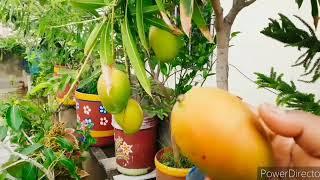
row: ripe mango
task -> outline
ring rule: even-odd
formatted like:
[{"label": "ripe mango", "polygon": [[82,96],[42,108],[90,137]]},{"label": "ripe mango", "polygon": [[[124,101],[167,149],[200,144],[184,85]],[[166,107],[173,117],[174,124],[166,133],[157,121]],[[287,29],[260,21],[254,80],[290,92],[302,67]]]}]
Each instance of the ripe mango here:
[{"label": "ripe mango", "polygon": [[118,114],[114,114],[114,116],[116,121],[120,126],[126,134],[133,134],[139,131],[141,126],[143,122],[144,117],[143,115],[143,111],[138,102],[132,99],[131,98],[128,102],[127,106],[122,112]]},{"label": "ripe mango", "polygon": [[103,74],[101,75],[98,81],[97,88],[98,94],[103,105],[106,109],[106,110],[112,114],[117,113],[119,113],[126,107],[131,94],[131,91],[129,79],[127,74],[115,68],[111,68],[111,81],[112,81],[110,90],[108,95],[106,82]]},{"label": "ripe mango", "polygon": [[157,58],[160,62],[167,63],[173,60],[178,54],[183,44],[182,40],[177,36],[167,31],[154,26],[151,26],[149,30],[149,42]]},{"label": "ripe mango", "polygon": [[241,180],[255,180],[257,177],[257,168],[269,166],[273,164],[271,149],[264,136],[259,132],[255,116],[245,104],[238,97],[234,96],[223,90],[211,88],[192,88],[190,91],[180,97],[173,108],[171,116],[171,130],[178,146],[183,154],[187,156],[192,162],[211,178],[221,180],[230,180],[234,179]]}]

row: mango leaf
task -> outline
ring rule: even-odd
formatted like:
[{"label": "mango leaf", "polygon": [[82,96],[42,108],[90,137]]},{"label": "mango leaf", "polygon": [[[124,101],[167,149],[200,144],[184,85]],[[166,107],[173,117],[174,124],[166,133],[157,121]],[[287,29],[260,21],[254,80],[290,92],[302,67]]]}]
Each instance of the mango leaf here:
[{"label": "mango leaf", "polygon": [[210,35],[210,31],[205,19],[204,18],[201,13],[200,7],[199,6],[196,0],[194,3],[194,7],[192,19],[197,26],[200,30],[205,38],[210,42],[213,42],[213,39],[211,33]]},{"label": "mango leaf", "polygon": [[66,139],[62,137],[58,137],[57,136],[56,141],[61,147],[62,148],[70,152],[71,151],[73,150],[73,146],[70,141],[69,141]]},{"label": "mango leaf", "polygon": [[111,21],[110,19],[106,25],[104,25],[101,36],[100,47],[100,57],[102,65],[110,65],[114,63],[115,61],[114,54],[113,37],[112,26]]},{"label": "mango leaf", "polygon": [[23,149],[22,148],[21,154],[28,155],[29,155],[40,149],[42,146],[43,148],[43,145],[38,143],[34,143],[36,144],[33,144]]},{"label": "mango leaf", "polygon": [[182,28],[185,33],[189,38],[191,34],[191,29],[192,25],[191,21],[193,13],[194,5],[194,0],[180,0],[180,15]]},{"label": "mango leaf", "polygon": [[8,130],[6,126],[0,126],[0,141],[3,141],[7,135],[7,130]]},{"label": "mango leaf", "polygon": [[149,24],[157,27],[161,29],[166,30],[170,32],[171,32],[171,30],[166,23],[163,22],[163,20],[157,18],[151,17],[146,17],[145,16],[144,21]]},{"label": "mango leaf", "polygon": [[148,44],[146,39],[145,28],[144,30],[143,13],[143,0],[137,0],[136,3],[136,19],[138,34],[143,47],[144,47],[148,54],[149,54]]},{"label": "mango leaf", "polygon": [[158,7],[163,20],[168,26],[172,32],[176,35],[181,35],[183,34],[179,28],[178,28],[174,25],[172,23],[169,17],[166,12],[165,7],[162,1],[163,0],[156,0],[156,3]]},{"label": "mango leaf", "polygon": [[94,47],[97,41],[99,35],[100,35],[103,25],[105,22],[105,20],[103,20],[103,21],[96,25],[95,27],[90,34],[86,42],[84,50],[84,54],[87,55],[88,55],[88,54]]},{"label": "mango leaf", "polygon": [[93,10],[99,8],[100,8],[106,5],[104,0],[70,0],[70,3],[75,7],[86,10]]},{"label": "mango leaf", "polygon": [[151,96],[151,88],[150,83],[147,77],[145,68],[138,51],[135,40],[132,35],[131,31],[128,24],[127,14],[125,15],[125,19],[121,24],[121,30],[123,45],[132,65],[135,73],[141,85],[147,93]]},{"label": "mango leaf", "polygon": [[12,128],[13,130],[18,131],[20,128],[23,121],[23,119],[21,115],[20,111],[17,105],[15,105],[11,106],[8,110],[6,115],[6,119],[8,126]]}]

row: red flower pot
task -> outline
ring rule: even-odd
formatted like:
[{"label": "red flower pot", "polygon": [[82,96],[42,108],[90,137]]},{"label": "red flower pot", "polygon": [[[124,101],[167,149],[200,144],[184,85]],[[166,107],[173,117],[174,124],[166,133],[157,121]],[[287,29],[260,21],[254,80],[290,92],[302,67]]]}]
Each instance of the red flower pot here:
[{"label": "red flower pot", "polygon": [[115,141],[115,150],[116,158],[117,170],[123,174],[130,175],[142,175],[152,171],[155,167],[154,162],[154,157],[156,153],[156,148],[157,126],[157,120],[153,118],[145,118],[141,128],[138,132],[132,135],[125,134],[121,127],[117,124],[115,120],[111,121],[115,129],[114,137]]},{"label": "red flower pot", "polygon": [[91,123],[93,124],[93,128],[91,131],[91,135],[95,138],[97,142],[94,146],[96,146],[100,147],[110,145],[114,143],[114,137],[113,139],[114,129],[111,123],[112,121],[112,115],[108,113],[106,109],[103,106],[98,95],[82,93],[78,91],[77,90],[75,94],[76,102],[76,107],[77,117],[78,121],[82,123],[83,127]]},{"label": "red flower pot", "polygon": [[[61,103],[63,101],[64,97],[65,96],[66,96],[71,87],[71,84],[67,84],[66,88],[64,90],[57,92],[56,98],[59,103]],[[70,94],[70,97],[66,99],[63,103],[63,105],[68,106],[74,106],[76,103],[74,98],[74,94],[73,92],[71,96]],[[55,77],[59,77],[59,72],[62,70],[68,70],[68,68],[67,67],[55,65],[54,68],[54,75]]]}]

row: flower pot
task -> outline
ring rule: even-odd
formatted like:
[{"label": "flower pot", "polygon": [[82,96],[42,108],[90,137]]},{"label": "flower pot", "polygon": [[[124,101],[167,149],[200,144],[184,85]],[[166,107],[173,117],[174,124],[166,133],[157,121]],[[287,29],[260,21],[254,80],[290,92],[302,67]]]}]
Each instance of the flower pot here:
[{"label": "flower pot", "polygon": [[76,108],[77,118],[79,122],[81,122],[82,127],[83,126],[88,126],[89,124],[93,124],[93,127],[91,131],[91,135],[95,138],[97,142],[94,146],[100,147],[105,146],[112,145],[114,142],[113,133],[114,135],[114,129],[111,123],[112,121],[112,115],[108,113],[104,107],[103,106],[98,95],[82,93],[78,91],[77,90],[75,94],[76,102]]},{"label": "flower pot", "polygon": [[192,168],[175,168],[167,166],[161,163],[160,160],[165,152],[172,151],[172,149],[170,148],[163,148],[157,153],[154,159],[156,167],[156,179],[159,180],[185,180],[187,176],[191,169]]},{"label": "flower pot", "polygon": [[[71,84],[67,84],[66,88],[64,90],[57,92],[56,99],[60,104],[63,101],[64,97],[65,96],[66,96],[71,87]],[[74,106],[76,103],[74,98],[74,94],[73,92],[71,96],[66,99],[63,103],[63,105],[68,106]],[[67,67],[55,65],[54,68],[54,76],[57,77],[59,76],[59,73],[63,68],[64,70],[69,69]]]},{"label": "flower pot", "polygon": [[140,129],[137,133],[131,135],[125,134],[121,127],[117,124],[115,120],[111,121],[115,129],[114,137],[115,139],[115,149],[117,169],[120,173],[134,176],[146,174],[154,169],[154,157],[156,153],[156,148],[157,126],[157,120],[154,118],[145,118],[142,125]]}]

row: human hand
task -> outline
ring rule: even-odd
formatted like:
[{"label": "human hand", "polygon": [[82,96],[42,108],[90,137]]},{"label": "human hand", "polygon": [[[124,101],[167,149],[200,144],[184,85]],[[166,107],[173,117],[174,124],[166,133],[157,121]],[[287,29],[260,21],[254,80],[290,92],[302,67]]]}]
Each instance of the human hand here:
[{"label": "human hand", "polygon": [[261,122],[264,129],[267,133],[268,139],[271,144],[275,162],[275,165],[283,167],[295,167],[320,166],[320,117],[306,112],[300,111],[285,111],[281,110],[275,106],[265,104],[258,107],[258,113],[262,120]]}]

